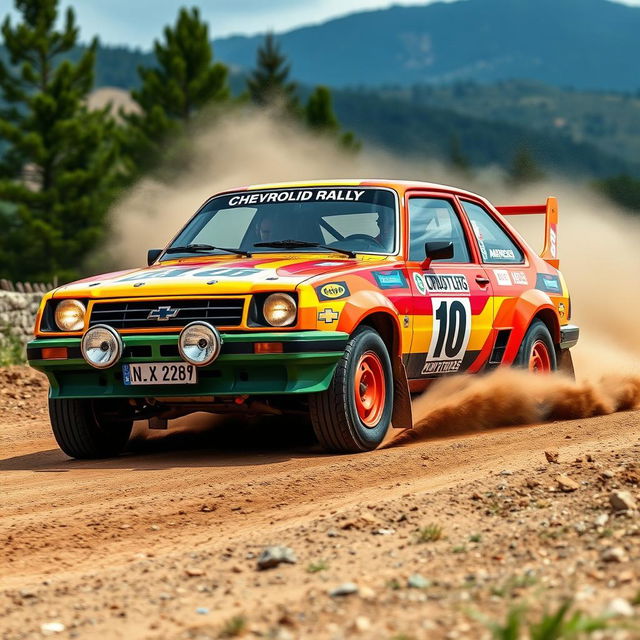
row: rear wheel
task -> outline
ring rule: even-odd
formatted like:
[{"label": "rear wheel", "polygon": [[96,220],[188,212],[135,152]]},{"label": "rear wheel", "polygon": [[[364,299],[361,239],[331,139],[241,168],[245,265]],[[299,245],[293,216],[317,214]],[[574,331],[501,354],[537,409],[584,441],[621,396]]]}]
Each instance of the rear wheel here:
[{"label": "rear wheel", "polygon": [[81,459],[104,458],[116,456],[123,450],[129,438],[133,424],[133,420],[120,420],[114,410],[119,405],[111,403],[109,414],[105,402],[92,399],[49,399],[49,412],[53,433],[60,448],[71,457]]},{"label": "rear wheel", "polygon": [[355,332],[348,342],[343,356],[337,366],[331,383],[327,391],[309,395],[309,410],[315,434],[324,449],[339,452],[357,452],[375,449],[382,441],[389,427],[393,404],[393,379],[390,359],[385,345],[379,334],[369,327],[362,327]]},{"label": "rear wheel", "polygon": [[527,331],[525,335],[519,350],[514,364],[535,373],[548,373],[557,370],[557,363],[555,349],[551,335],[546,325],[540,320],[534,320]]}]

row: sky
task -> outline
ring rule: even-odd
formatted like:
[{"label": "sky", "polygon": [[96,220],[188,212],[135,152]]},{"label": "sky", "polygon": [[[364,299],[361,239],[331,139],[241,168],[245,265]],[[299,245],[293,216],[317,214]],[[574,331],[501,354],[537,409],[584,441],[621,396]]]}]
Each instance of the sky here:
[{"label": "sky", "polygon": [[[362,10],[383,8],[393,5],[413,5],[428,4],[429,0],[197,0],[76,0],[72,2],[61,0],[61,6],[73,5],[81,30],[81,40],[86,42],[98,34],[102,43],[150,49],[154,40],[160,36],[165,25],[174,23],[180,6],[199,6],[202,17],[209,23],[210,34],[213,39],[234,34],[254,34],[268,31],[283,32],[298,26],[326,21],[331,18]],[[625,4],[640,6],[640,0],[624,0]]]}]

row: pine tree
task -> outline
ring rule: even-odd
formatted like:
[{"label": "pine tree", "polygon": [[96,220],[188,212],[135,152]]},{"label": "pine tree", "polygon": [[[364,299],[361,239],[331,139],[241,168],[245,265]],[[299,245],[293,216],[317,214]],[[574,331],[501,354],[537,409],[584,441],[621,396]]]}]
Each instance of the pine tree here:
[{"label": "pine tree", "polygon": [[467,156],[463,153],[459,137],[456,133],[450,139],[449,160],[452,167],[461,174],[468,177],[471,173],[471,165]]},{"label": "pine tree", "polygon": [[61,30],[55,30],[58,15],[57,0],[15,0],[22,21],[14,25],[8,16],[1,29],[10,64],[0,63],[0,88],[5,104],[0,114],[0,140],[6,145],[0,166],[0,275],[16,280],[45,280],[57,276],[62,280],[74,277],[88,253],[95,247],[103,235],[107,209],[116,194],[119,178],[117,166],[118,150],[114,140],[114,123],[105,110],[89,112],[86,106],[87,95],[92,87],[97,39],[93,41],[76,63],[61,59],[76,45],[78,34],[73,9],[67,9]]},{"label": "pine tree", "polygon": [[210,104],[226,102],[230,97],[227,66],[213,61],[213,52],[209,39],[207,23],[202,22],[197,8],[181,8],[175,26],[164,28],[164,42],[155,40],[154,49],[157,64],[151,68],[139,67],[138,72],[141,79],[141,87],[131,93],[140,110],[124,116],[129,125],[127,132],[127,150],[134,163],[134,173],[139,169],[148,168],[156,162],[164,145],[170,137],[182,131],[202,108]]},{"label": "pine tree", "polygon": [[299,109],[296,83],[289,82],[290,67],[286,62],[286,57],[282,54],[273,33],[268,33],[262,46],[258,48],[256,67],[247,78],[247,87],[250,99],[257,105],[262,106],[278,105],[293,113]]},{"label": "pine tree", "polygon": [[329,135],[336,137],[344,148],[352,151],[356,151],[360,148],[360,144],[352,132],[340,132],[340,125],[333,108],[331,92],[326,86],[317,86],[310,96],[305,107],[304,114],[306,123],[309,128],[317,133]]},{"label": "pine tree", "polygon": [[306,123],[311,129],[321,133],[336,133],[339,128],[339,124],[333,109],[331,93],[327,87],[323,86],[317,86],[309,98],[305,108]]},{"label": "pine tree", "polygon": [[615,202],[633,211],[637,214],[640,214],[640,179],[624,174],[603,179],[595,182],[595,186],[601,190],[610,198]]},{"label": "pine tree", "polygon": [[545,175],[538,166],[530,151],[525,147],[520,147],[514,156],[511,164],[507,171],[507,180],[514,185],[521,185],[541,180]]}]

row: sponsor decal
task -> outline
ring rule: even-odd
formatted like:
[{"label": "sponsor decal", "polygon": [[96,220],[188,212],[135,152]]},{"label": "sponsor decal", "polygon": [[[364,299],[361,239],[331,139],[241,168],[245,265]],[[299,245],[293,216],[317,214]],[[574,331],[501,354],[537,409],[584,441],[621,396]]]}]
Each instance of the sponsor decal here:
[{"label": "sponsor decal", "polygon": [[410,320],[409,316],[404,316],[403,319],[403,326],[404,328],[408,328],[410,325]]},{"label": "sponsor decal", "polygon": [[510,276],[508,271],[495,269],[494,268],[493,272],[496,278],[497,284],[503,286],[511,286],[512,284]]},{"label": "sponsor decal", "polygon": [[528,279],[525,273],[521,271],[515,271],[511,273],[514,284],[524,286],[528,286]]},{"label": "sponsor decal", "polygon": [[471,308],[469,298],[443,298],[434,301],[433,318],[433,329],[428,354],[421,375],[426,376],[444,373],[453,373],[459,371],[469,342],[471,330]]},{"label": "sponsor decal", "polygon": [[220,278],[237,279],[250,278],[255,279],[274,275],[274,271],[270,269],[238,268],[220,267],[222,268],[192,268],[176,267],[174,268],[159,269],[135,273],[115,280],[117,282],[125,282],[143,280],[176,278],[186,275],[197,278]]},{"label": "sponsor decal", "polygon": [[116,282],[126,282],[151,279],[172,278],[187,274],[193,271],[193,268],[189,268],[175,267],[177,268],[155,269],[157,270],[139,272],[117,279]]},{"label": "sponsor decal", "polygon": [[327,324],[331,324],[338,320],[339,316],[338,312],[331,308],[326,308],[317,314],[317,318],[319,322],[323,322]]},{"label": "sponsor decal", "polygon": [[549,234],[550,242],[550,251],[553,258],[557,258],[557,236],[556,225],[551,225]]},{"label": "sponsor decal", "polygon": [[549,292],[554,293],[562,293],[562,288],[559,277],[554,275],[547,274],[543,274],[539,273],[536,280],[536,288],[540,290]]},{"label": "sponsor decal", "polygon": [[428,292],[432,294],[465,293],[469,293],[470,291],[466,276],[462,274],[424,274],[423,276]]},{"label": "sponsor decal", "polygon": [[413,279],[416,287],[418,291],[421,295],[426,295],[427,287],[423,275],[417,272],[413,272]]},{"label": "sponsor decal", "polygon": [[479,246],[483,260],[483,262],[487,260],[488,256],[487,252],[482,233],[476,221],[471,220],[471,224]]},{"label": "sponsor decal", "polygon": [[558,306],[558,310],[559,314],[562,318],[564,318],[566,313],[566,308],[564,304],[564,303],[561,302]]},{"label": "sponsor decal", "polygon": [[385,289],[408,288],[408,284],[402,270],[389,270],[387,271],[373,271],[372,273],[380,289]]},{"label": "sponsor decal", "polygon": [[514,251],[511,249],[490,249],[489,254],[490,258],[497,259],[501,259],[514,260],[516,257]]},{"label": "sponsor decal", "polygon": [[288,203],[334,201],[358,202],[366,192],[365,190],[347,189],[288,189],[286,190],[274,190],[263,192],[248,192],[231,196],[228,200],[228,207],[245,207],[249,205],[255,205],[277,203]]},{"label": "sponsor decal", "polygon": [[325,284],[315,288],[319,300],[333,300],[343,298],[349,296],[350,292],[346,282],[343,281],[339,282],[334,282]]},{"label": "sponsor decal", "polygon": [[193,273],[193,277],[212,277],[235,278],[243,278],[252,277],[258,274],[269,275],[273,275],[273,271],[271,270],[247,268],[212,268],[208,269],[200,270]]},{"label": "sponsor decal", "polygon": [[462,363],[461,359],[457,360],[445,361],[426,361],[422,371],[422,375],[427,375],[447,373],[453,373],[459,371]]}]

